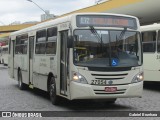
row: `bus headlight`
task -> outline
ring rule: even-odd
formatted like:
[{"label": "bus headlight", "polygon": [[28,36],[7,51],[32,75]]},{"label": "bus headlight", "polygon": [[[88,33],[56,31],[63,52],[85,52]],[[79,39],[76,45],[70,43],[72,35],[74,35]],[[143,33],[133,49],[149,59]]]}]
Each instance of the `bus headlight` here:
[{"label": "bus headlight", "polygon": [[135,83],[143,81],[144,77],[143,72],[142,72],[138,74],[133,78],[133,79],[131,83]]},{"label": "bus headlight", "polygon": [[74,82],[76,82],[84,84],[88,84],[87,79],[86,81],[85,77],[80,74],[76,72],[73,72],[72,78]]}]

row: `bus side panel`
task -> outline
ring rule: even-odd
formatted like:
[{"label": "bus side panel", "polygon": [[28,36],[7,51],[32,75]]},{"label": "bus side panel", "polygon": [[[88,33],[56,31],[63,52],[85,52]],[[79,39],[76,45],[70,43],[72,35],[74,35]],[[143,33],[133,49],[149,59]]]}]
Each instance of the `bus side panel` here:
[{"label": "bus side panel", "polygon": [[144,80],[147,81],[159,81],[159,78],[156,77],[159,76],[160,72],[159,69],[160,71],[160,63],[158,59],[157,58],[157,53],[144,53],[143,58],[144,56]]},{"label": "bus side panel", "polygon": [[34,56],[33,71],[33,83],[34,87],[47,91],[47,82],[49,73],[53,73],[54,76],[57,75],[56,68],[56,56],[52,55],[53,56],[43,55],[36,55]]},{"label": "bus side panel", "polygon": [[45,55],[36,55],[34,56],[33,69],[33,81],[34,87],[47,91],[47,80],[49,71],[48,67],[49,65],[49,61],[48,63],[47,59]]},{"label": "bus side panel", "polygon": [[21,55],[17,55],[19,54],[15,55],[14,63],[15,67],[15,72],[14,73],[16,77],[18,73],[18,69],[20,69],[21,70],[23,83],[24,83],[28,84],[29,82],[28,74],[27,63],[27,54]]}]

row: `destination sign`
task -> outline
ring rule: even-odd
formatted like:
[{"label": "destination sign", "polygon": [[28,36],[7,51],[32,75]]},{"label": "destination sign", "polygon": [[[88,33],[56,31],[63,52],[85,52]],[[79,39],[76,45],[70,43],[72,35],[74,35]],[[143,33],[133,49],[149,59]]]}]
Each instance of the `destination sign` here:
[{"label": "destination sign", "polygon": [[77,27],[85,27],[89,26],[104,27],[125,27],[133,29],[137,29],[136,19],[127,17],[117,16],[113,16],[109,15],[111,16],[103,15],[78,15],[77,18]]}]

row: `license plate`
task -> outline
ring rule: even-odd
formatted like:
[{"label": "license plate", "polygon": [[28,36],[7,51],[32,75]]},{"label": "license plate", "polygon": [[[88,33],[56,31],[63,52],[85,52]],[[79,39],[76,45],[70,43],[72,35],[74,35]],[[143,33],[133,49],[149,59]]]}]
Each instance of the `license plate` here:
[{"label": "license plate", "polygon": [[107,81],[105,80],[92,80],[91,83],[93,85],[106,85],[107,83]]},{"label": "license plate", "polygon": [[105,91],[108,92],[116,92],[117,91],[117,87],[105,87]]}]

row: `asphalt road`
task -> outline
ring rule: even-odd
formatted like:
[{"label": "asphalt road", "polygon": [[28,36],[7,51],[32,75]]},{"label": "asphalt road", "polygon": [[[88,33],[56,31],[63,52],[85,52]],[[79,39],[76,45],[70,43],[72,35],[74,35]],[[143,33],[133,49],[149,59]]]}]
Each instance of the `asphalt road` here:
[{"label": "asphalt road", "polygon": [[[23,91],[18,89],[17,81],[14,80],[10,78],[9,79],[7,67],[2,65],[0,65],[0,111],[66,111],[64,112],[71,111],[81,111],[85,113],[85,111],[160,111],[160,83],[158,84],[145,84],[142,98],[120,98],[113,104],[107,104],[106,102],[100,101],[87,100],[83,101],[79,100],[75,101],[69,101],[64,99],[60,105],[56,106],[52,105],[49,99],[49,95],[45,92],[40,90],[34,90],[28,89]],[[99,119],[106,119],[101,117],[100,117]],[[96,112],[94,112],[95,117],[96,116]],[[88,120],[92,119],[88,118]],[[79,119],[81,118],[76,118]],[[125,117],[124,120],[126,119]]]}]

